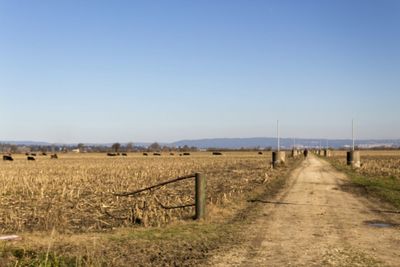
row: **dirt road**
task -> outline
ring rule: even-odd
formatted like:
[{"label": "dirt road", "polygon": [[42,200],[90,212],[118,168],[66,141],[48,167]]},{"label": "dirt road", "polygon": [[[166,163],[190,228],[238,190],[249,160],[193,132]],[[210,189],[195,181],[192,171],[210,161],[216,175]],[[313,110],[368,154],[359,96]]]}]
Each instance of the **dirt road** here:
[{"label": "dirt road", "polygon": [[378,224],[374,226],[368,223],[381,222],[400,223],[400,214],[393,213],[377,201],[373,203],[344,189],[347,179],[345,175],[333,169],[330,164],[314,156],[310,156],[292,173],[286,189],[274,199],[261,199],[257,200],[262,206],[262,211],[247,230],[247,241],[214,256],[208,264],[212,266],[400,266],[400,227],[375,227],[384,225]]}]

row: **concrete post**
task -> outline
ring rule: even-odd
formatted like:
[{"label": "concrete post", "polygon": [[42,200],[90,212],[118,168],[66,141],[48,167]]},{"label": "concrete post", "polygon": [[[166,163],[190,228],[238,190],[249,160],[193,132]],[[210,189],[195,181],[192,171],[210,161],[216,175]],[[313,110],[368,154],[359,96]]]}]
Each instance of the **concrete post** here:
[{"label": "concrete post", "polygon": [[329,149],[325,149],[324,152],[324,157],[330,157],[331,155],[331,151]]},{"label": "concrete post", "polygon": [[275,151],[273,152],[272,153],[272,164],[274,168],[281,164],[285,164],[286,158],[286,156],[285,151]]},{"label": "concrete post", "polygon": [[358,151],[348,151],[347,154],[347,165],[352,166],[354,168],[359,168],[361,167],[360,156],[360,152]]}]

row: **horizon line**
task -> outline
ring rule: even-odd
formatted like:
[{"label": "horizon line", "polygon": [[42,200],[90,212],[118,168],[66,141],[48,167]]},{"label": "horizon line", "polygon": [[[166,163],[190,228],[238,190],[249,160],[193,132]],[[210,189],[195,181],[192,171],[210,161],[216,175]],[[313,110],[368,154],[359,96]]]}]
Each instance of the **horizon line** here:
[{"label": "horizon line", "polygon": [[[136,144],[134,143],[147,144],[155,143],[166,144],[170,144],[179,142],[192,141],[215,140],[221,140],[226,139],[224,140],[245,139],[276,139],[276,137],[218,137],[212,138],[211,136],[207,138],[203,138],[183,139],[172,141],[114,141],[106,142],[108,141],[98,142],[94,141],[86,142],[53,142],[47,141],[25,140],[0,140],[0,144],[15,143],[19,143],[23,144],[28,143],[42,143],[51,145],[54,144],[66,145],[83,143],[81,144],[105,145],[105,144],[118,143],[124,144],[131,143]],[[344,141],[353,140],[350,138],[327,138],[305,137],[280,137],[280,139],[300,140],[327,141]],[[356,142],[365,141],[399,141],[400,138],[360,138],[355,140]]]}]

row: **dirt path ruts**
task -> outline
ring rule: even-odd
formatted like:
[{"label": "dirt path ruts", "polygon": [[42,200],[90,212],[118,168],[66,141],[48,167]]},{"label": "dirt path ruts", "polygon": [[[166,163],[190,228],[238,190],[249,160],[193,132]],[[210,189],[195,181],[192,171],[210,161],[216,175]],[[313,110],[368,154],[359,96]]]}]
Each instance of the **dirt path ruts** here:
[{"label": "dirt path ruts", "polygon": [[400,223],[400,215],[380,212],[387,209],[378,203],[374,203],[340,189],[347,179],[345,175],[335,170],[327,162],[312,156],[306,160],[294,171],[289,179],[288,186],[275,199],[259,199],[263,206],[262,211],[250,226],[247,234],[247,241],[236,246],[227,251],[223,251],[212,257],[208,265],[215,266],[400,266],[400,227],[378,228],[370,226],[365,222],[376,220],[395,223]]}]

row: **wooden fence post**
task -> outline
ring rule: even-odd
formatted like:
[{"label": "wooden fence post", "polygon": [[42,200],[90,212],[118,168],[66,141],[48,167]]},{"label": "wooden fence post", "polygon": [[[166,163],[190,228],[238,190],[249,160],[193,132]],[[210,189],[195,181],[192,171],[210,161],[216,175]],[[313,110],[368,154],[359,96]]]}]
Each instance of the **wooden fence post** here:
[{"label": "wooden fence post", "polygon": [[203,219],[205,218],[206,202],[206,180],[205,176],[200,173],[196,173],[195,176],[195,219],[198,220]]}]

